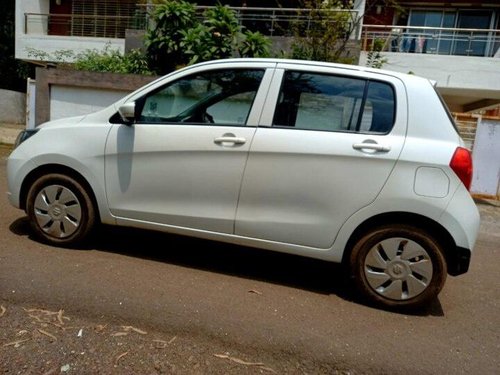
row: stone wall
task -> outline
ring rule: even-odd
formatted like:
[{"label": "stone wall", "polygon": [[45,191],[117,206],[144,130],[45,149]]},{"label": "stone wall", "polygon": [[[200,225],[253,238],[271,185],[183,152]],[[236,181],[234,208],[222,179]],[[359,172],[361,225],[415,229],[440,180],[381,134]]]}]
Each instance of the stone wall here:
[{"label": "stone wall", "polygon": [[0,89],[0,123],[15,124],[24,124],[25,120],[26,94],[8,90]]},{"label": "stone wall", "polygon": [[[87,114],[111,104],[128,93],[134,91],[158,77],[128,74],[104,73],[71,70],[67,69],[37,68],[36,75],[35,125],[39,125],[44,122],[62,117]],[[58,113],[53,110],[52,105],[57,105]],[[64,112],[60,113],[60,108],[64,108]]]}]

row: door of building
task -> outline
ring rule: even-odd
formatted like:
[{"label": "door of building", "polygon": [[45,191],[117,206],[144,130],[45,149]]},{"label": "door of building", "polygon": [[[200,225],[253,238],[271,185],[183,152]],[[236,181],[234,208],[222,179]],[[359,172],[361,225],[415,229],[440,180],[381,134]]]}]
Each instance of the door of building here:
[{"label": "door of building", "polygon": [[72,0],[50,0],[49,14],[48,23],[48,35],[57,35],[66,36],[71,35],[71,22],[72,4]]}]

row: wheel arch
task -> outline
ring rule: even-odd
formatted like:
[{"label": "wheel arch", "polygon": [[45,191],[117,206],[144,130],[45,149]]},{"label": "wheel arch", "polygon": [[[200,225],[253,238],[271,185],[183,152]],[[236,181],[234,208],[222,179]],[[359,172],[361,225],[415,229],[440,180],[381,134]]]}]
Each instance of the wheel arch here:
[{"label": "wheel arch", "polygon": [[350,255],[355,244],[365,233],[378,227],[394,224],[402,224],[417,227],[426,231],[437,241],[443,250],[445,259],[448,266],[448,273],[453,274],[454,264],[455,262],[457,246],[453,238],[447,230],[439,223],[425,216],[413,213],[403,212],[392,212],[377,215],[367,219],[356,228],[348,240],[342,259],[342,264],[348,264]]},{"label": "wheel arch", "polygon": [[33,169],[24,179],[20,191],[20,199],[19,203],[21,209],[26,210],[26,205],[28,193],[34,182],[39,178],[47,174],[54,173],[65,175],[72,178],[82,185],[92,201],[96,215],[96,219],[100,220],[100,214],[99,205],[95,193],[87,179],[79,172],[69,167],[58,164],[46,164]]}]

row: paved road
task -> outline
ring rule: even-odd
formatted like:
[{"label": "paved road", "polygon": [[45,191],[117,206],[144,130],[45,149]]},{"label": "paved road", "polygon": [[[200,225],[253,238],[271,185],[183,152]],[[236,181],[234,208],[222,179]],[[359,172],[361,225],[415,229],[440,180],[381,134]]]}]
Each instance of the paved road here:
[{"label": "paved road", "polygon": [[[500,366],[499,260],[500,242],[499,208],[480,204],[484,220],[469,274],[456,278],[450,277],[438,301],[420,314],[408,315],[374,309],[355,301],[353,292],[342,280],[339,267],[317,261],[209,242],[129,229],[103,228],[87,250],[66,250],[43,245],[31,239],[24,214],[10,207],[3,195],[0,200],[0,303],[6,306],[40,306],[84,319],[119,324],[126,322],[131,325],[184,338],[207,348],[212,347],[264,362],[277,372],[333,373],[335,369],[347,370],[351,373],[498,374]],[[216,369],[207,362],[197,372],[239,372],[249,367],[236,362],[232,368]],[[0,190],[6,189],[4,156],[0,156]],[[10,348],[2,347],[0,331],[0,362]],[[256,373],[268,370],[252,367]],[[185,350],[195,350],[195,343]]]}]

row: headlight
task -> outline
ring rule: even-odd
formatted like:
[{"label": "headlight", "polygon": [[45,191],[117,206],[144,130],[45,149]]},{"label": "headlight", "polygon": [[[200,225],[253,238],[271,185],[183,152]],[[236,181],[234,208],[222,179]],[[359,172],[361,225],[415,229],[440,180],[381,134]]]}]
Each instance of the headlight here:
[{"label": "headlight", "polygon": [[35,134],[40,130],[38,129],[28,129],[21,131],[17,137],[15,143],[14,148],[16,148],[22,143]]}]

